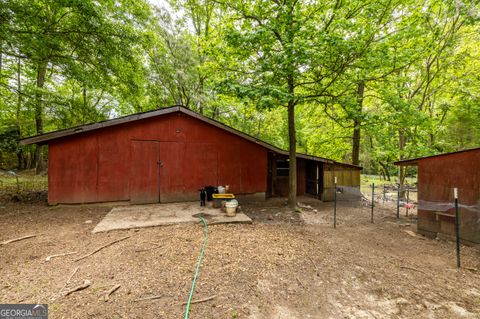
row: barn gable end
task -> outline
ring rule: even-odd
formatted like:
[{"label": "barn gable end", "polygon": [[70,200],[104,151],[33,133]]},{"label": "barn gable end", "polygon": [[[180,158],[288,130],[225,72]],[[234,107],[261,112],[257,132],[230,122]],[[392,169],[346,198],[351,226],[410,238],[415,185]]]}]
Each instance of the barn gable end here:
[{"label": "barn gable end", "polygon": [[[118,125],[76,135],[63,137],[49,142],[49,203],[76,203],[132,200],[133,183],[137,180],[141,183],[143,177],[136,174],[149,174],[148,169],[141,170],[153,159],[157,158],[159,169],[152,168],[151,174],[159,175],[158,185],[161,202],[197,199],[199,187],[207,185],[230,185],[232,191],[240,194],[261,193],[266,191],[266,166],[267,150],[263,147],[247,140],[182,113],[176,112],[166,115]],[[133,155],[135,147],[145,149],[144,158]],[[158,178],[155,176],[145,176],[144,181]]]}]

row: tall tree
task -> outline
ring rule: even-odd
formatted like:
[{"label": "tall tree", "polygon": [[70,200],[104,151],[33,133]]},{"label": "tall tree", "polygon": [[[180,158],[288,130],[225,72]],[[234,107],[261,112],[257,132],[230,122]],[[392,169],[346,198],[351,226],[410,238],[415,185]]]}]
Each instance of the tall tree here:
[{"label": "tall tree", "polygon": [[[2,47],[3,55],[19,57],[35,72],[35,88],[33,93],[35,129],[37,134],[44,134],[44,124],[45,101],[50,90],[46,85],[51,75],[56,74],[81,80],[88,78],[92,84],[100,82],[104,85],[113,80],[127,84],[129,94],[141,88],[138,82],[142,67],[142,58],[138,51],[144,42],[142,29],[148,22],[151,8],[143,1],[103,1],[101,5],[95,1],[62,1],[40,0],[36,1],[12,0],[1,3],[0,16],[5,18],[1,26],[4,40],[7,44]],[[37,146],[36,163],[37,173],[45,169],[43,146]]]},{"label": "tall tree", "polygon": [[234,1],[225,3],[230,11],[230,20],[224,30],[227,46],[221,49],[219,56],[226,60],[220,62],[224,70],[229,72],[232,81],[226,81],[224,85],[242,99],[255,102],[259,109],[283,106],[287,109],[289,152],[289,207],[296,208],[297,177],[296,158],[297,141],[295,123],[295,112],[296,106],[328,96],[329,90],[354,61],[364,54],[374,39],[375,34],[381,29],[386,27],[385,22],[391,18],[394,6],[391,1],[378,2],[338,1],[332,2],[270,1]]}]

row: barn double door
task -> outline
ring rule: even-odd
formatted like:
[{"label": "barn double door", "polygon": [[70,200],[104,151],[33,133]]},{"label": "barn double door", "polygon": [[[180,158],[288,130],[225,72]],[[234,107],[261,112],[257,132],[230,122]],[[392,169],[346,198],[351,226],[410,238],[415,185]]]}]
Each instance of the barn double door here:
[{"label": "barn double door", "polygon": [[185,143],[177,142],[168,142],[137,140],[131,141],[131,155],[132,157],[130,179],[130,202],[137,204],[167,202],[177,194],[182,193],[184,189],[184,182],[182,168],[185,155]]},{"label": "barn double door", "polygon": [[210,185],[217,185],[218,181],[217,170],[217,147],[214,143],[194,142],[189,143],[181,142],[169,142],[146,140],[131,140],[131,165],[129,182],[130,186],[130,202],[136,204],[182,201],[198,199],[198,189],[203,186]]}]

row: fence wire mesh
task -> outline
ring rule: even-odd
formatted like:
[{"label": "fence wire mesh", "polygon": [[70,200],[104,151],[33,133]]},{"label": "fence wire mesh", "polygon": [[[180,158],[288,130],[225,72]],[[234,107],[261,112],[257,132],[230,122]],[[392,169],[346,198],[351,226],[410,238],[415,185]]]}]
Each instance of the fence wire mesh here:
[{"label": "fence wire mesh", "polygon": [[5,200],[10,199],[29,198],[34,197],[41,193],[45,198],[48,187],[48,180],[46,176],[32,175],[18,175],[13,172],[0,171],[0,198]]},{"label": "fence wire mesh", "polygon": [[[468,242],[480,243],[480,190],[473,187],[451,187],[443,185],[421,184],[417,187],[410,185],[386,184],[382,185],[364,185],[357,187],[342,185],[336,185],[336,198],[338,207],[336,213],[337,219],[342,220],[342,205],[359,208],[358,218],[374,221],[381,218],[402,217],[408,217],[408,222],[416,224],[418,233],[434,238],[455,239],[456,234],[455,215],[456,204],[458,209],[458,226],[461,240]],[[455,189],[458,196],[457,203],[455,203]],[[449,185],[449,180],[444,182]]]}]

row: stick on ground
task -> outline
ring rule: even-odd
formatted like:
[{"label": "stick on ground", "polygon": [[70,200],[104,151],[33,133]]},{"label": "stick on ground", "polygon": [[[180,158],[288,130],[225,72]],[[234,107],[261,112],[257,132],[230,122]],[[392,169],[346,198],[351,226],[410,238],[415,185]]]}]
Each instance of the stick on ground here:
[{"label": "stick on ground", "polygon": [[79,269],[79,267],[76,267],[62,288],[60,289],[59,294],[61,295],[63,290],[65,289],[70,282],[73,277],[77,272]]},{"label": "stick on ground", "polygon": [[79,269],[79,267],[76,267],[74,271],[72,273],[67,281],[67,285],[68,284]]},{"label": "stick on ground", "polygon": [[74,292],[75,292],[86,289],[87,288],[91,285],[91,281],[89,280],[84,280],[83,284],[82,284],[67,291],[62,295],[67,296]]},{"label": "stick on ground", "polygon": [[[204,298],[191,301],[190,304],[202,303],[203,302],[209,301],[217,297],[218,296],[214,295],[209,297]],[[186,305],[187,303],[185,302],[181,305]]]},{"label": "stick on ground", "polygon": [[0,243],[2,245],[4,245],[15,242],[27,239],[39,236],[40,235],[35,234],[33,235],[29,235],[17,238],[4,241]]},{"label": "stick on ground", "polygon": [[312,264],[315,270],[317,276],[319,276],[320,272],[317,266],[312,257],[308,256],[308,257]]},{"label": "stick on ground", "polygon": [[46,257],[45,261],[48,262],[52,259],[52,258],[65,256],[75,254],[78,252],[69,252],[65,253],[57,254]]},{"label": "stick on ground", "polygon": [[136,302],[150,300],[159,299],[163,297],[163,295],[156,295],[158,296],[154,296],[142,298],[134,300]]},{"label": "stick on ground", "polygon": [[296,278],[297,282],[299,283],[301,287],[305,289],[305,286],[301,280],[297,277]]},{"label": "stick on ground", "polygon": [[127,236],[125,237],[124,237],[106,244],[96,249],[90,253],[75,260],[75,261],[79,261],[88,257],[94,254],[107,247],[119,242],[127,239],[131,237],[132,236]]},{"label": "stick on ground", "polygon": [[424,274],[427,275],[427,273],[419,269],[411,267],[405,266],[400,266],[401,269],[406,269],[416,271]]},{"label": "stick on ground", "polygon": [[104,296],[104,301],[107,302],[109,301],[109,296],[121,287],[122,286],[118,284],[113,287],[108,291],[106,293]]}]

